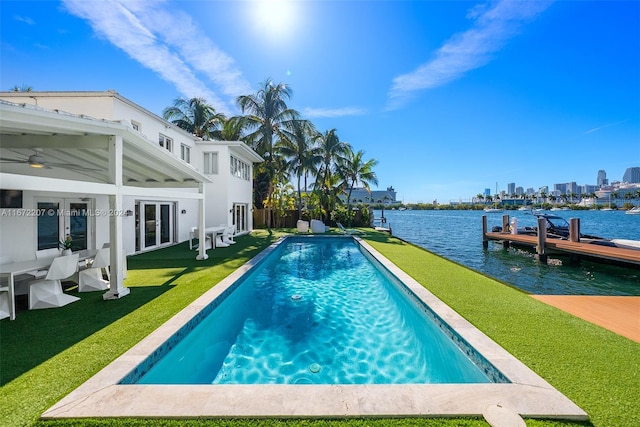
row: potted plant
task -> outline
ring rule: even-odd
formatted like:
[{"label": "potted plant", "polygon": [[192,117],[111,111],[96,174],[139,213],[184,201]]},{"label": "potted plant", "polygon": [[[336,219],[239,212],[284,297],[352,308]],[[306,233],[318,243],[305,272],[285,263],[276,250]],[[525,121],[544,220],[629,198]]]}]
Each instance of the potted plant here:
[{"label": "potted plant", "polygon": [[70,235],[66,235],[65,240],[63,240],[59,241],[59,246],[62,250],[62,255],[71,255],[72,253],[72,247],[73,243],[72,238]]}]

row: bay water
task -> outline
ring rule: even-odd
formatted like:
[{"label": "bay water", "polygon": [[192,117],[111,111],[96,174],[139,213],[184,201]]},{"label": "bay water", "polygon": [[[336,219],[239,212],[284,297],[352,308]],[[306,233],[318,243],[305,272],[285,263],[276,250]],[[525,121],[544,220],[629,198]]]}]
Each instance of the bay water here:
[{"label": "bay water", "polygon": [[[489,231],[494,226],[502,226],[502,214],[517,218],[519,227],[536,225],[536,218],[527,211],[505,211],[501,213],[487,213],[481,211],[431,210],[384,210],[384,216],[391,227],[393,235],[444,257],[532,294],[563,295],[631,295],[640,296],[640,270],[591,262],[582,260],[579,264],[571,264],[567,257],[549,256],[547,264],[540,263],[532,252],[515,248],[504,249],[500,242],[489,242],[488,250],[482,247],[482,216],[487,215]],[[548,213],[560,215],[568,221],[572,218],[580,218],[581,233],[611,238],[640,240],[640,215],[627,215],[622,211],[559,211]],[[376,209],[374,218],[381,218],[382,212]]]}]

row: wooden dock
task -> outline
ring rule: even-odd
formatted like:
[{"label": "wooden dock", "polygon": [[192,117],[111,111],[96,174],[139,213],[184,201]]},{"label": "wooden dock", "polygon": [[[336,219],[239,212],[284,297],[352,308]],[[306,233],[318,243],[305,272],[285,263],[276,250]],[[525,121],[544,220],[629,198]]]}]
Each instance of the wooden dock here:
[{"label": "wooden dock", "polygon": [[[544,234],[536,236],[518,234],[514,234],[507,232],[488,232],[486,224],[486,216],[483,216],[483,244],[490,240],[501,241],[507,248],[510,244],[531,248],[536,251],[541,261],[546,262],[548,254],[556,254],[569,256],[574,261],[578,261],[581,259],[587,259],[599,262],[610,263],[618,265],[622,265],[633,268],[640,268],[640,250],[629,249],[581,242],[577,239],[575,241],[551,238],[547,239]],[[537,228],[545,230],[544,222]],[[508,216],[505,216],[504,222],[508,223]],[[579,229],[574,234],[579,236]]]}]

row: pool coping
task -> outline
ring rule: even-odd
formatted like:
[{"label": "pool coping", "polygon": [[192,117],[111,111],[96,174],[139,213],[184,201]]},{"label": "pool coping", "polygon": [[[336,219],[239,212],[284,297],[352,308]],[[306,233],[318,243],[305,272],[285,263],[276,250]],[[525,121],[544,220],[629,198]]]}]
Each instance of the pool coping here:
[{"label": "pool coping", "polygon": [[[236,270],[150,334],[42,414],[41,419],[73,418],[122,417],[170,418],[219,417],[320,417],[325,418],[414,416],[443,417],[470,416],[481,417],[486,408],[492,405],[499,405],[528,418],[547,418],[577,420],[588,420],[588,415],[578,406],[449,307],[358,236],[345,236],[355,240],[450,326],[457,333],[509,379],[512,383],[468,384],[338,385],[122,385],[117,383],[143,361],[151,353],[237,280],[257,265],[288,237],[280,239]],[[307,238],[321,238],[330,237],[315,235]]]}]

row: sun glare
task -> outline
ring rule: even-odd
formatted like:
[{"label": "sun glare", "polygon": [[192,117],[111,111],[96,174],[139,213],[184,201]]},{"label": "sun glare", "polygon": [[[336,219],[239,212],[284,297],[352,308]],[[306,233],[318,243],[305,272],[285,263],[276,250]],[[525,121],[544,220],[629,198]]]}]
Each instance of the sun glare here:
[{"label": "sun glare", "polygon": [[292,28],[295,24],[295,5],[293,0],[255,0],[253,14],[257,29],[266,36],[276,37],[278,38],[286,36],[291,33]]}]

